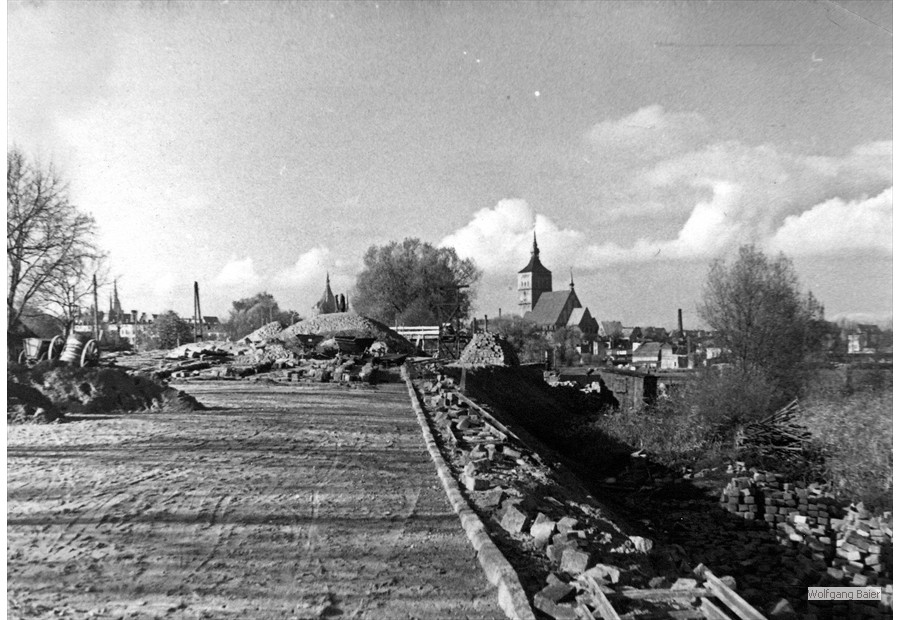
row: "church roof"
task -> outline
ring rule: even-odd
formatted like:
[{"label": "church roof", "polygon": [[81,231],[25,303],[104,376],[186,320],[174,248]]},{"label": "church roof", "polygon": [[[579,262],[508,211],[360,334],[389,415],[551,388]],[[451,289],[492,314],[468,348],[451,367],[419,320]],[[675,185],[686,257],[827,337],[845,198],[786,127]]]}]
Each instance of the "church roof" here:
[{"label": "church roof", "polygon": [[326,286],[322,298],[315,304],[314,309],[319,314],[329,314],[337,312],[337,306],[335,297],[330,286],[330,276],[326,274]]},{"label": "church roof", "polygon": [[528,264],[517,273],[530,273],[549,274],[552,272],[542,264],[539,258],[536,254],[532,254],[531,258]]},{"label": "church roof", "polygon": [[565,325],[569,317],[563,317],[562,315],[570,296],[574,297],[576,308],[580,308],[581,305],[574,291],[570,289],[566,291],[544,292],[539,298],[537,303],[532,311],[526,312],[524,318],[543,326],[560,324]]},{"label": "church roof", "polygon": [[551,271],[544,266],[540,261],[539,256],[540,252],[537,243],[535,234],[533,242],[533,247],[530,261],[525,267],[517,273],[535,273],[543,275],[550,275]]}]

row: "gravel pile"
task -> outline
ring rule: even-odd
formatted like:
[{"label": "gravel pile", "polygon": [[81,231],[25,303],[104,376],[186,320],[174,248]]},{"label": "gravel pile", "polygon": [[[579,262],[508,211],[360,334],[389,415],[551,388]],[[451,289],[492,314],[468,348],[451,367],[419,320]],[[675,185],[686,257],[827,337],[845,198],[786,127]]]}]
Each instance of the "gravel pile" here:
[{"label": "gravel pile", "polygon": [[415,354],[415,348],[413,344],[385,325],[377,321],[351,312],[318,315],[301,321],[285,329],[280,334],[278,338],[285,342],[291,342],[297,334],[315,334],[330,338],[337,336],[373,337],[386,344],[390,353],[398,353]]},{"label": "gravel pile", "polygon": [[260,342],[273,339],[277,339],[279,335],[284,329],[283,325],[279,321],[275,321],[262,326],[242,339],[248,342]]},{"label": "gravel pile", "polygon": [[510,343],[496,334],[490,333],[476,333],[461,354],[459,360],[459,364],[478,365],[518,366],[519,362],[517,354]]}]

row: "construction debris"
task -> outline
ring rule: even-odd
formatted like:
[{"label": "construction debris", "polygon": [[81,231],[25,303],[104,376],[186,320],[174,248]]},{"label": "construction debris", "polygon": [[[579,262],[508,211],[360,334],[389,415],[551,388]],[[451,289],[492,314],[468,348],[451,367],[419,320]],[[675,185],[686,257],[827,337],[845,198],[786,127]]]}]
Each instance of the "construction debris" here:
[{"label": "construction debris", "polygon": [[378,341],[385,344],[389,353],[398,353],[411,355],[417,353],[414,345],[387,326],[375,320],[350,312],[335,313],[318,315],[298,322],[281,331],[277,338],[281,341],[288,344],[296,342],[298,336],[316,335],[329,339],[338,336],[365,338],[374,338],[373,344]]},{"label": "construction debris", "polygon": [[505,366],[519,366],[519,361],[516,351],[508,341],[497,334],[486,332],[475,333],[460,355],[459,365],[478,366],[490,365]]}]

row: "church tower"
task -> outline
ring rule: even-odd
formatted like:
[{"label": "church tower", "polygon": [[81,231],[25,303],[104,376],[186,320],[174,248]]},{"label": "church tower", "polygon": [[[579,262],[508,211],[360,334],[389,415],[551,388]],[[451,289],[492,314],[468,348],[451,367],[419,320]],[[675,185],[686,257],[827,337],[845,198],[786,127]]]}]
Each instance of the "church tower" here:
[{"label": "church tower", "polygon": [[540,297],[543,293],[552,291],[552,272],[541,264],[539,257],[539,251],[535,232],[531,257],[528,264],[518,274],[518,303],[520,314],[533,310]]}]

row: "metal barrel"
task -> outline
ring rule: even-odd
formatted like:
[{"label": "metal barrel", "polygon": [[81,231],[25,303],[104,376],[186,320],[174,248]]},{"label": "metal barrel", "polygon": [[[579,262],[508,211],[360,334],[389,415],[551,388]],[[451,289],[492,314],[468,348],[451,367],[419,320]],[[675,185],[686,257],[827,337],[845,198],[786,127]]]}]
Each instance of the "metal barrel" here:
[{"label": "metal barrel", "polygon": [[80,364],[81,355],[86,339],[84,336],[73,333],[67,338],[64,350],[60,357],[61,362]]}]

